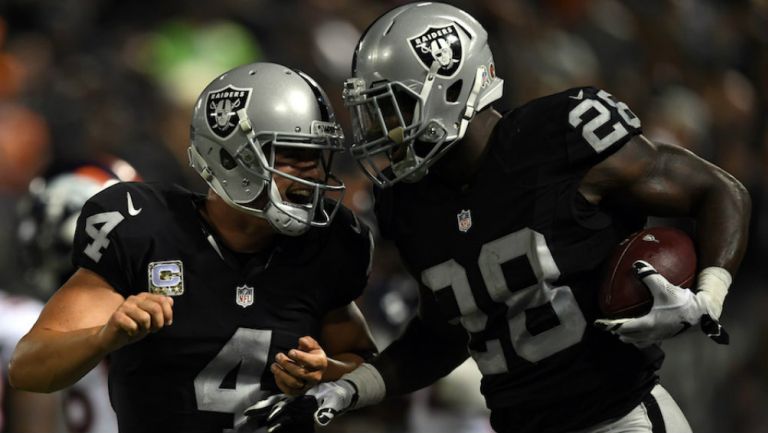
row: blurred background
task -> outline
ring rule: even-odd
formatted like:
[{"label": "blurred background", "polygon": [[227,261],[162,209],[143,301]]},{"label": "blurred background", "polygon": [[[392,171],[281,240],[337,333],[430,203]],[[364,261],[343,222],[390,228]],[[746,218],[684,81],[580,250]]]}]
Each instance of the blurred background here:
[{"label": "blurred background", "polygon": [[[174,182],[201,192],[204,184],[187,166],[186,151],[192,104],[203,87],[222,71],[243,63],[268,60],[304,70],[325,88],[345,129],[349,131],[348,116],[341,103],[341,82],[348,77],[353,49],[362,31],[381,13],[404,2],[391,0],[219,0],[212,2],[185,0],[144,1],[88,0],[69,2],[50,0],[0,0],[0,246],[0,290],[34,295],[18,264],[18,203],[34,177],[55,166],[108,153],[131,163],[146,181]],[[645,134],[652,139],[681,145],[729,171],[749,188],[754,203],[750,248],[727,302],[723,319],[733,338],[730,346],[717,346],[695,331],[665,343],[667,357],[661,380],[679,402],[695,432],[768,433],[768,312],[767,269],[760,261],[768,248],[768,220],[762,217],[768,203],[768,0],[478,0],[449,2],[473,14],[488,30],[499,76],[506,80],[505,97],[496,107],[507,110],[539,96],[582,85],[600,86],[628,104],[642,120]],[[408,432],[490,432],[474,365],[464,365],[459,372],[435,387],[346,418],[327,431]],[[404,273],[392,246],[379,241],[374,272],[360,305],[374,329],[379,346],[384,348],[414,311],[416,284]],[[347,204],[374,225],[369,183],[345,160],[341,171],[348,185]]]}]

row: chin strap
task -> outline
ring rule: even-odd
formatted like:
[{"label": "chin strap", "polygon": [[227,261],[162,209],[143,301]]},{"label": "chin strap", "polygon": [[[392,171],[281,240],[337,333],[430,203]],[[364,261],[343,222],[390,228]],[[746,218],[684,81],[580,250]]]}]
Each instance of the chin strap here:
[{"label": "chin strap", "polygon": [[478,67],[477,69],[473,86],[468,98],[466,107],[461,119],[458,133],[457,140],[463,138],[469,123],[473,118],[476,113],[476,108],[479,94],[482,87],[483,77],[483,67]]},{"label": "chin strap", "polygon": [[264,215],[273,228],[282,234],[289,236],[299,236],[309,231],[312,214],[306,210],[285,205],[275,183],[271,182],[269,193],[270,198],[264,210]]}]

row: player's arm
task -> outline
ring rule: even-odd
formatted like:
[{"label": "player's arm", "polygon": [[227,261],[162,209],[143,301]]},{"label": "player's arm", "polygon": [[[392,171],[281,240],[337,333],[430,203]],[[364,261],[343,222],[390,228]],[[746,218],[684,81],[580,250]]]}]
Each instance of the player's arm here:
[{"label": "player's arm", "polygon": [[734,273],[742,260],[746,247],[751,204],[747,191],[737,180],[723,170],[676,146],[652,143],[641,135],[635,137],[621,149],[590,170],[581,184],[581,192],[593,203],[604,201],[656,216],[686,216],[695,218],[699,251],[699,271],[695,292],[678,290],[646,263],[636,263],[638,275],[654,295],[654,305],[651,312],[639,318],[597,321],[600,325],[619,335],[622,341],[640,345],[648,344],[676,335],[688,326],[701,322],[705,332],[718,342],[727,342],[727,337],[717,323]]},{"label": "player's arm", "polygon": [[332,382],[321,383],[309,389],[304,397],[293,400],[265,399],[246,410],[245,415],[260,420],[261,425],[268,425],[270,430],[277,433],[290,431],[294,428],[310,428],[313,419],[321,425],[327,425],[335,416],[348,410],[376,404],[387,396],[403,395],[429,385],[449,373],[468,357],[466,332],[459,325],[452,325],[444,321],[431,297],[422,292],[419,314],[412,318],[401,336],[368,363],[362,363],[353,371]]},{"label": "player's arm", "polygon": [[350,405],[343,408],[357,408],[377,403],[387,396],[397,396],[415,391],[431,384],[448,374],[469,357],[466,331],[458,325],[448,324],[440,313],[434,299],[421,287],[419,310],[417,315],[411,319],[402,334],[381,353],[368,363],[364,363],[334,383],[350,383],[353,391],[354,398]]},{"label": "player's arm", "polygon": [[647,214],[657,216],[689,216],[696,220],[700,267],[722,267],[732,274],[737,270],[746,249],[751,203],[748,193],[742,184],[722,169],[677,146],[653,143],[640,134],[635,137],[621,149],[591,169],[582,181],[580,189],[587,199],[594,203],[605,200],[630,208],[634,207]]},{"label": "player's arm", "polygon": [[357,305],[353,302],[345,306],[329,312],[324,319],[322,325],[320,343],[308,335],[300,338],[297,347],[285,353],[278,353],[271,368],[278,386],[284,394],[299,395],[319,382],[335,380],[354,369],[359,365],[377,353],[377,349],[364,318]]},{"label": "player's arm", "polygon": [[322,338],[321,343],[329,356],[328,361],[328,367],[322,376],[322,381],[336,380],[345,374],[353,370],[358,366],[378,353],[378,350],[363,315],[355,303],[351,303],[346,306],[331,312],[326,316],[322,326]]},{"label": "player's arm", "polygon": [[459,325],[452,325],[445,321],[438,311],[433,297],[425,291],[422,286],[418,314],[412,318],[401,335],[394,341],[378,356],[371,361],[371,365],[379,372],[385,385],[387,396],[395,396],[410,393],[429,385],[448,374],[468,358],[467,341],[467,332]]},{"label": "player's arm", "polygon": [[17,346],[10,364],[9,377],[11,385],[16,388],[36,392],[51,392],[72,385],[94,367],[109,353],[171,323],[172,319],[172,299],[164,296],[143,293],[126,299],[96,273],[80,268],[49,300],[37,321],[28,334],[23,337]]}]

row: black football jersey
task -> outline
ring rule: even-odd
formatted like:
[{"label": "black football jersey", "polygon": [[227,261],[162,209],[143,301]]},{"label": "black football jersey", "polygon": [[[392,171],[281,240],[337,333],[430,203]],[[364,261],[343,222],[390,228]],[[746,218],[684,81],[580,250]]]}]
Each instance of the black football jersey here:
[{"label": "black football jersey", "polygon": [[85,204],[78,221],[73,256],[74,265],[96,272],[125,297],[147,291],[173,296],[173,324],[110,354],[109,393],[122,432],[213,432],[254,430],[244,423],[243,410],[277,389],[269,367],[276,354],[297,347],[299,337],[309,335],[319,340],[322,320],[328,312],[348,304],[360,295],[367,281],[371,250],[370,233],[351,212],[342,206],[329,228],[313,228],[299,237],[278,236],[270,255],[242,254],[228,250],[198,213],[205,198],[179,188],[140,183],[119,183],[94,196]]},{"label": "black football jersey", "polygon": [[421,283],[446,320],[460,322],[470,335],[469,349],[483,374],[481,389],[492,412],[492,423],[497,432],[563,432],[589,426],[603,420],[623,415],[633,408],[658,380],[655,373],[664,355],[657,348],[642,351],[591,325],[598,316],[598,293],[603,265],[613,249],[625,236],[643,226],[646,218],[622,214],[620,210],[592,205],[577,190],[586,171],[619,149],[640,131],[640,121],[627,107],[606,92],[593,88],[578,88],[534,100],[503,116],[490,137],[489,147],[475,179],[464,188],[450,187],[429,175],[417,183],[401,183],[377,192],[376,211],[382,233],[395,241],[406,266]]}]

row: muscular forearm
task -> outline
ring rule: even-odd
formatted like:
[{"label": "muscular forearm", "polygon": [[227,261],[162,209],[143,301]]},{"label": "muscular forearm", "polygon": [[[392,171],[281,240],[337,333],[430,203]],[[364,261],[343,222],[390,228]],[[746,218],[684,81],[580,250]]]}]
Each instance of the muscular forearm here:
[{"label": "muscular forearm", "polygon": [[79,330],[66,332],[60,332],[43,329],[35,329],[22,339],[17,346],[10,364],[9,373],[9,381],[14,388],[35,392],[52,392],[72,385],[93,368],[106,356],[106,351],[99,342],[98,336],[101,326]]},{"label": "muscular forearm", "polygon": [[457,326],[443,328],[438,332],[426,324],[419,316],[413,318],[402,335],[370,363],[380,372],[386,386],[386,396],[393,396],[405,394],[415,391],[431,384],[448,374],[468,357],[468,352],[466,348],[466,332]]},{"label": "muscular forearm", "polygon": [[364,359],[359,355],[352,353],[343,353],[332,356],[334,358],[328,358],[328,365],[322,376],[322,381],[329,381],[336,380],[345,374],[351,371],[364,362]]},{"label": "muscular forearm", "polygon": [[731,175],[714,165],[677,146],[652,143],[643,137],[639,137],[612,156],[590,169],[580,185],[580,191],[595,204],[603,200],[625,207],[637,207],[647,215],[677,217],[692,217],[697,223],[697,237],[700,269],[711,267],[723,268],[732,274],[737,270],[746,249],[748,227],[751,209],[750,198],[745,188]]},{"label": "muscular forearm", "polygon": [[721,314],[724,301],[735,273],[743,257],[746,248],[751,205],[747,191],[735,178],[716,166],[697,157],[692,153],[676,146],[652,143],[641,137],[590,170],[583,182],[582,187],[589,191],[607,192],[606,198],[637,203],[646,214],[660,216],[683,216],[695,218],[697,228],[698,260],[699,271],[696,286],[696,299],[702,313],[717,319]]},{"label": "muscular forearm", "polygon": [[717,172],[718,181],[702,197],[695,210],[697,226],[697,238],[699,246],[699,269],[714,266],[724,268],[732,274],[737,270],[745,252],[747,244],[748,228],[751,210],[751,202],[748,192],[739,182],[724,172]]}]

